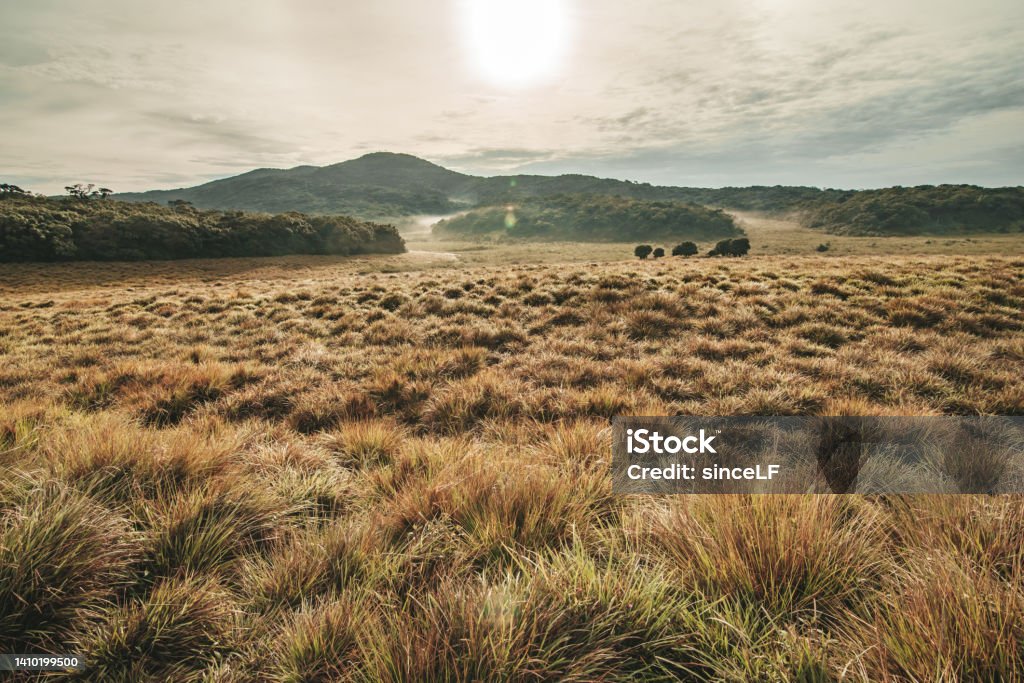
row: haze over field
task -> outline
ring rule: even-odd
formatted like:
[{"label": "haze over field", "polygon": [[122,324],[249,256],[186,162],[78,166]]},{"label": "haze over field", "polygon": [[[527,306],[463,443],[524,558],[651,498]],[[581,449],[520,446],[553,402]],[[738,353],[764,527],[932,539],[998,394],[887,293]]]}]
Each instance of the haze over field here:
[{"label": "haze over field", "polygon": [[999,186],[1024,183],[1024,4],[1014,0],[874,2],[785,0],[713,3],[648,0],[638,3],[568,0],[337,3],[324,0],[181,1],[170,5],[114,0],[86,4],[60,0],[0,4],[0,174],[6,181],[54,194],[69,182],[91,181],[123,192],[182,187],[256,168],[328,164],[380,149],[402,150],[469,174],[577,172],[670,185],[699,186],[786,184],[854,188],[929,183],[970,183]]}]

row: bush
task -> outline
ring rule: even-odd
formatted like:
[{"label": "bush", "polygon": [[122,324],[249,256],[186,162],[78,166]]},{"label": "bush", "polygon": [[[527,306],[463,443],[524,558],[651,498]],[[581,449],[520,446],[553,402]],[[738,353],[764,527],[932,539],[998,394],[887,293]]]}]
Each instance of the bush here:
[{"label": "bush", "polygon": [[749,238],[743,238],[720,240],[713,249],[707,254],[710,256],[744,256],[749,252],[750,246]]},{"label": "bush", "polygon": [[821,243],[816,247],[816,251],[819,252],[827,252],[830,248],[830,244],[828,243]]},{"label": "bush", "polygon": [[654,258],[660,258],[665,256],[665,251],[663,248],[659,247],[654,249],[653,254]]},{"label": "bush", "polygon": [[699,251],[697,245],[691,241],[687,241],[676,245],[671,252],[672,256],[689,256],[696,255]]},{"label": "bush", "polygon": [[638,245],[634,250],[634,254],[641,259],[645,259],[652,253],[653,249],[650,245]]}]

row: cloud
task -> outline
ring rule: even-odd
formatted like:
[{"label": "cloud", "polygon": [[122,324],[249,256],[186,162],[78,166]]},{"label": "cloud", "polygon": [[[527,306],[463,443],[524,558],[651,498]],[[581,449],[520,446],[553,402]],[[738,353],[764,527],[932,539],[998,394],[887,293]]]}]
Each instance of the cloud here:
[{"label": "cloud", "polygon": [[437,158],[439,162],[457,167],[469,168],[481,172],[486,172],[519,167],[525,164],[534,163],[549,160],[558,156],[558,149],[543,150],[516,148],[491,149],[487,148],[472,148],[462,153],[453,155],[444,155]]},{"label": "cloud", "polygon": [[968,6],[952,0],[863,1],[799,0],[697,2],[693,0],[571,0],[574,38],[557,78],[544,86],[514,90],[480,83],[458,36],[461,1],[345,3],[330,0],[180,1],[170,5],[114,0],[86,5],[69,0],[0,4],[0,174],[46,192],[78,180],[96,181],[123,191],[188,184],[264,166],[323,165],[378,149],[413,153],[468,172],[590,172],[662,183],[737,184],[749,182],[854,185],[920,179],[1016,184],[1024,181],[1020,150],[1024,143],[1024,5],[1016,0],[978,0]]}]

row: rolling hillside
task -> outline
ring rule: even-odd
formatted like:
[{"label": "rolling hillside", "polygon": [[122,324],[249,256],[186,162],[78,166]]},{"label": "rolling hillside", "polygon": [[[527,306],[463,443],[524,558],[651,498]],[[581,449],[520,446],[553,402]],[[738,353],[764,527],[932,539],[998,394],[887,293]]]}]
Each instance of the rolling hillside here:
[{"label": "rolling hillside", "polygon": [[340,163],[322,167],[301,166],[290,169],[262,169],[188,188],[119,194],[115,198],[128,201],[187,201],[199,208],[234,209],[271,212],[342,213],[364,218],[392,217],[419,214],[442,214],[468,208],[562,194],[593,194],[628,197],[647,200],[670,200],[751,210],[777,210],[840,193],[807,187],[689,188],[661,186],[575,174],[554,176],[528,175],[481,177],[458,173],[411,155],[378,152]]},{"label": "rolling hillside", "polygon": [[293,211],[315,214],[344,214],[368,220],[421,214],[442,215],[466,209],[522,202],[534,198],[570,194],[618,196],[649,201],[675,201],[736,210],[795,215],[803,225],[838,234],[869,235],[945,234],[1018,232],[1024,224],[1024,188],[985,188],[967,185],[896,187],[877,190],[844,190],[786,186],[703,188],[662,186],[576,174],[554,176],[524,175],[481,177],[459,173],[410,155],[380,152],[325,167],[301,166],[290,169],[262,169],[188,188],[116,195],[119,200],[165,202],[183,199],[202,209],[236,209],[277,213]]},{"label": "rolling hillside", "polygon": [[444,214],[461,208],[449,198],[462,192],[465,185],[475,179],[409,155],[377,153],[325,167],[301,166],[290,169],[260,169],[190,188],[121,194],[115,198],[130,201],[152,201],[163,203],[174,200],[189,201],[198,208],[235,209],[275,213],[291,211],[344,214],[365,218],[374,218],[425,213]]}]

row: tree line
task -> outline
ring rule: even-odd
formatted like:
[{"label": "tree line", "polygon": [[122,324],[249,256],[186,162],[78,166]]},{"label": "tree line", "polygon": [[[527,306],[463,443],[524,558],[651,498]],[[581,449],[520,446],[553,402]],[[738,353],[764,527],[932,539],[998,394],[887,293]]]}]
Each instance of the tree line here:
[{"label": "tree line", "polygon": [[143,260],[313,254],[399,253],[405,250],[404,242],[394,226],[377,224],[337,215],[312,216],[299,213],[268,214],[237,211],[199,210],[180,200],[167,207],[152,203],[130,203],[108,199],[109,190],[82,185],[68,186],[69,197],[51,198],[33,195],[12,184],[0,184],[0,261]]},{"label": "tree line", "polygon": [[798,208],[802,223],[809,227],[822,229],[835,234],[868,235],[958,234],[980,232],[1016,233],[1024,231],[1024,187],[989,188],[967,185],[940,185],[936,186],[902,187],[834,193],[825,198],[803,204]]}]

